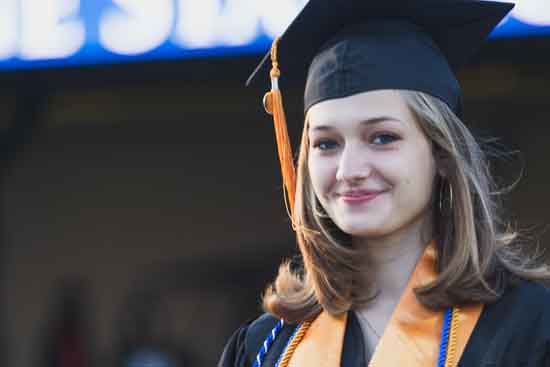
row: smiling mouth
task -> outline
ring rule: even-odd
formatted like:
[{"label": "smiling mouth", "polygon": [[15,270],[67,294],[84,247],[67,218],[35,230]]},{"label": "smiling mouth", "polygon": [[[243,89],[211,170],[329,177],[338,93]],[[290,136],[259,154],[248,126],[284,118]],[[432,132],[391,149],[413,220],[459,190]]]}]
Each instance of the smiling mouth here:
[{"label": "smiling mouth", "polygon": [[372,200],[384,192],[372,192],[368,193],[352,192],[348,192],[350,193],[346,193],[339,196],[343,202],[347,203],[348,204],[362,204],[368,202]]}]

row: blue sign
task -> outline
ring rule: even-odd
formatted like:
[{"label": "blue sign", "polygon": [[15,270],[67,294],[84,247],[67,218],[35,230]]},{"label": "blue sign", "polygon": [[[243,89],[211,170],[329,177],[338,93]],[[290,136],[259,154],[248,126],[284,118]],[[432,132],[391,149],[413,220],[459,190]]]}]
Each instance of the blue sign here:
[{"label": "blue sign", "polygon": [[516,0],[512,1],[508,0],[508,2],[516,4],[510,16],[504,19],[496,30],[492,34],[492,38],[502,38],[550,35],[550,1],[546,0]]},{"label": "blue sign", "polygon": [[[105,63],[116,63],[147,60],[191,58],[266,52],[274,36],[280,35],[308,0],[276,0],[277,5],[273,7],[273,0],[65,0],[0,0],[0,70],[52,67]],[[492,36],[497,38],[550,34],[550,0],[516,0],[517,4],[512,14],[500,24]]]}]

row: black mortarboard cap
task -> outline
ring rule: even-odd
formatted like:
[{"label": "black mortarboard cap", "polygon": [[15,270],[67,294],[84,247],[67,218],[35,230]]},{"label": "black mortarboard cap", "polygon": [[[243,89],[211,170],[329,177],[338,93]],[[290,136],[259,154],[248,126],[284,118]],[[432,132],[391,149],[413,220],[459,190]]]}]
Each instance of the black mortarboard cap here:
[{"label": "black mortarboard cap", "polygon": [[[470,0],[310,0],[279,39],[278,46],[278,61],[284,75],[286,65],[291,65],[305,78],[304,106],[305,112],[314,104],[324,100],[348,96],[357,93],[382,89],[400,89],[421,91],[439,98],[445,102],[457,115],[461,116],[461,90],[454,74],[479,48],[492,30],[514,6],[510,3]],[[269,53],[248,79],[247,85],[260,76],[268,75]]]}]

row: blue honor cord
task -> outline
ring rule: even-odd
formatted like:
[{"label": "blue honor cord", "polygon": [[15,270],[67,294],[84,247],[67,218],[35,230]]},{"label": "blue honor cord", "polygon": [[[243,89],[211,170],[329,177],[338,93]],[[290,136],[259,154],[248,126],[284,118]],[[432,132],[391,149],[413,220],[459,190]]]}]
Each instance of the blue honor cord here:
[{"label": "blue honor cord", "polygon": [[264,341],[254,361],[253,367],[261,367],[267,353],[271,347],[276,338],[284,326],[284,320],[279,320],[268,336]]},{"label": "blue honor cord", "polygon": [[447,308],[445,312],[443,325],[442,330],[440,343],[438,363],[438,367],[445,367],[445,363],[447,358],[449,336],[452,320],[453,312],[453,308]]}]

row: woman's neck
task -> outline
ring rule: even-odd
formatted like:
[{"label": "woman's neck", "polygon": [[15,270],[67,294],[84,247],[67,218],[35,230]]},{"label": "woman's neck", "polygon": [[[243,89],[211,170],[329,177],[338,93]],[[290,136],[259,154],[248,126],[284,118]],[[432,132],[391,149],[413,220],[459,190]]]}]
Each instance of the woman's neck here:
[{"label": "woman's neck", "polygon": [[413,271],[418,260],[423,253],[427,245],[433,236],[431,212],[423,216],[399,232],[395,232],[388,236],[376,238],[360,238],[354,239],[354,247],[359,248],[364,248],[367,254],[369,261],[369,266],[368,277],[373,277],[378,294],[377,301],[382,301],[385,303],[397,303]]},{"label": "woman's neck", "polygon": [[356,310],[363,333],[367,361],[371,358],[373,353],[400,298],[419,259],[422,255],[427,245],[433,236],[431,213],[427,213],[402,230],[385,237],[373,238],[354,238],[353,243],[354,247],[362,249],[369,264],[369,268],[363,276],[370,278],[369,282],[374,281],[377,296],[367,305]]}]

